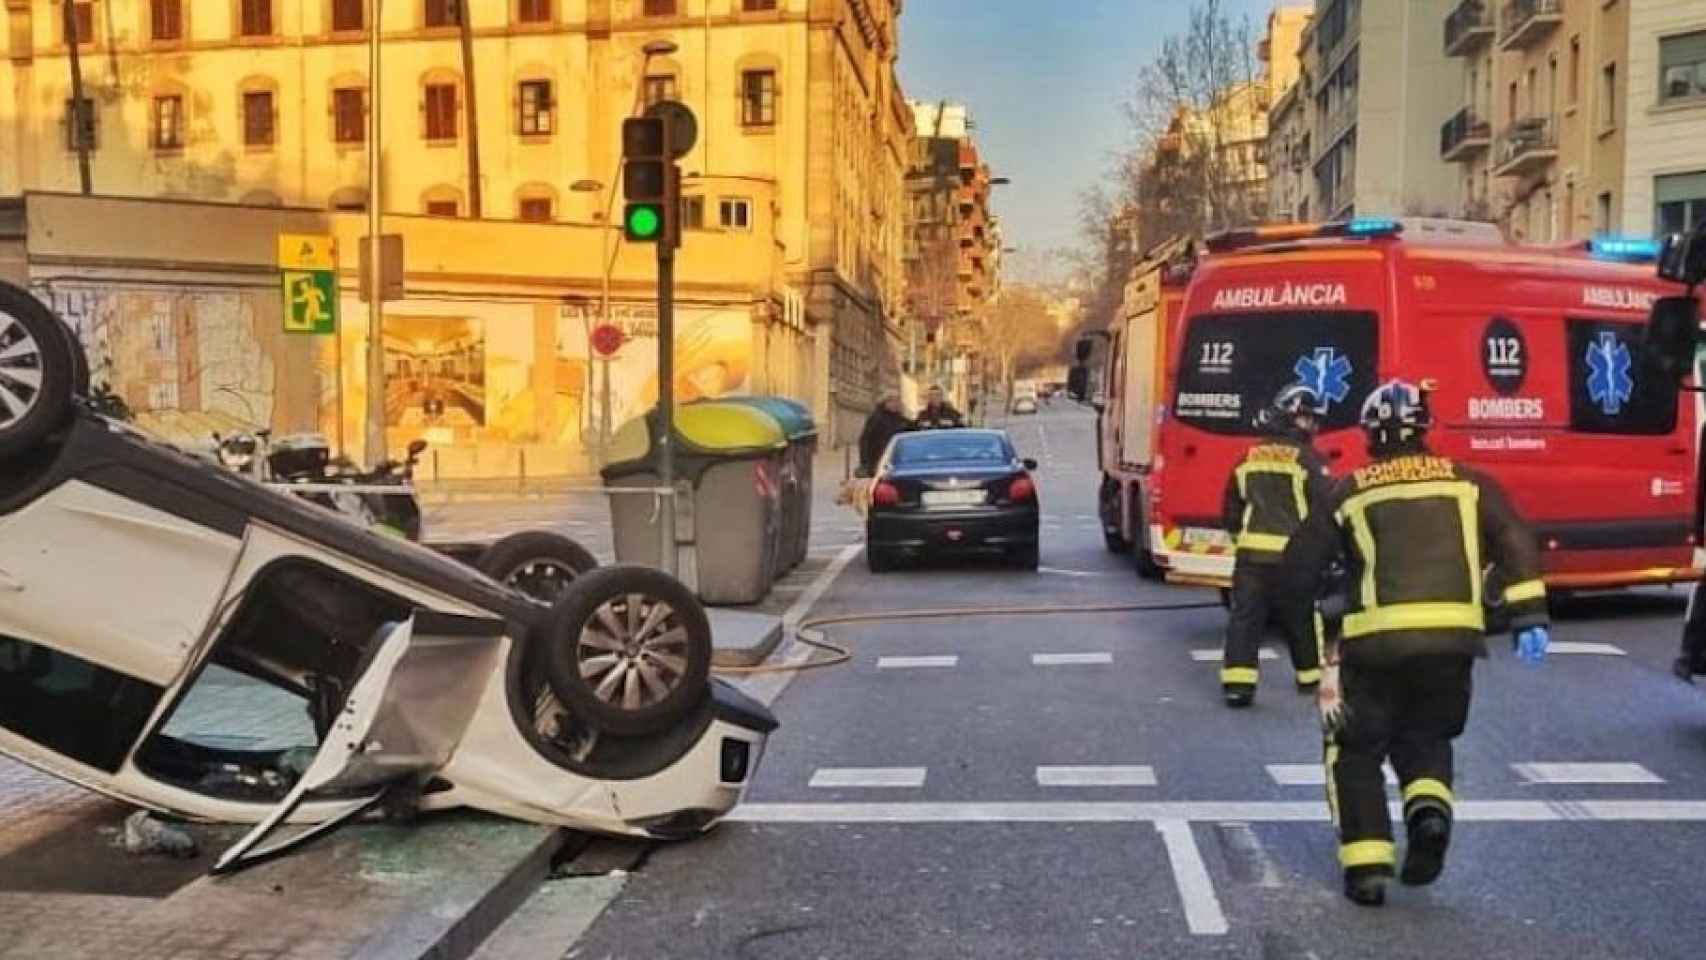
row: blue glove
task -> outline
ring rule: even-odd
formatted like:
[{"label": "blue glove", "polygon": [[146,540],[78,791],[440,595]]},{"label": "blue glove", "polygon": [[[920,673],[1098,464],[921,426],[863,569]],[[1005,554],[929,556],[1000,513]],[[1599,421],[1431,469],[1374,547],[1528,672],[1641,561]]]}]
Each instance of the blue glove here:
[{"label": "blue glove", "polygon": [[1545,659],[1550,643],[1549,629],[1543,625],[1524,629],[1517,633],[1515,639],[1516,650],[1519,660],[1528,663],[1540,663]]}]

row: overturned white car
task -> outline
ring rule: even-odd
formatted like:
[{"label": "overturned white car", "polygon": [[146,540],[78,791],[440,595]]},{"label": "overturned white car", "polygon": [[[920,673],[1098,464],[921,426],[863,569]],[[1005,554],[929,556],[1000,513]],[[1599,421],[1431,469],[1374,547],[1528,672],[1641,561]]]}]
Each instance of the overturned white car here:
[{"label": "overturned white car", "polygon": [[657,571],[614,566],[582,576],[550,607],[433,551],[368,529],[158,442],[97,414],[79,398],[87,391],[87,365],[72,333],[28,293],[0,283],[0,752],[104,794],[188,818],[259,825],[219,866],[224,870],[267,853],[258,843],[277,823],[334,824],[378,806],[422,810],[471,807],[537,822],[616,834],[675,838],[699,834],[740,801],[776,721],[763,706],[709,675],[712,637],[702,607],[682,585]]}]

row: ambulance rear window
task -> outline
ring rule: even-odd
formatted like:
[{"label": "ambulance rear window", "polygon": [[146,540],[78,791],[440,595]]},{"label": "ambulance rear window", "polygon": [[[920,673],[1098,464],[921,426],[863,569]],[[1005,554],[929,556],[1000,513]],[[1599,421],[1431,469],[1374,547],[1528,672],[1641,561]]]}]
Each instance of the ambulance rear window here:
[{"label": "ambulance rear window", "polygon": [[1322,399],[1322,430],[1332,430],[1356,425],[1362,401],[1374,389],[1378,351],[1378,322],[1374,312],[1316,311],[1200,315],[1191,319],[1180,360],[1174,414],[1183,423],[1222,435],[1253,435],[1255,414],[1284,386],[1301,382],[1313,388]]}]

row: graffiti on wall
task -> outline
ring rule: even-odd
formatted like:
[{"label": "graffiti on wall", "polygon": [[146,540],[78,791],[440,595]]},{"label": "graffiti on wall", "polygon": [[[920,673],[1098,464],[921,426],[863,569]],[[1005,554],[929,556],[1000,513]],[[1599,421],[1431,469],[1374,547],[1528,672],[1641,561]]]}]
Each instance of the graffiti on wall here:
[{"label": "graffiti on wall", "polygon": [[464,431],[487,425],[486,374],[486,337],[480,320],[460,317],[385,317],[384,362],[386,373],[386,426],[413,429],[441,427]]},{"label": "graffiti on wall", "polygon": [[275,418],[277,362],[256,332],[256,297],[271,293],[188,288],[135,288],[109,284],[38,281],[32,292],[73,328],[89,355],[92,382],[106,385],[134,411],[140,426],[171,442],[190,443],[205,441],[212,432],[270,426]]},{"label": "graffiti on wall", "polygon": [[[743,309],[684,309],[677,313],[675,391],[678,403],[751,391],[753,348],[750,313]],[[656,307],[644,305],[614,305],[610,321],[623,332],[625,343],[610,363],[611,422],[618,426],[655,406],[658,396],[657,338],[658,332]],[[579,364],[593,379],[587,394],[595,398],[602,396],[604,374],[596,360],[590,362],[589,331],[600,322],[599,304],[564,306],[559,315],[557,338],[559,356]]]}]

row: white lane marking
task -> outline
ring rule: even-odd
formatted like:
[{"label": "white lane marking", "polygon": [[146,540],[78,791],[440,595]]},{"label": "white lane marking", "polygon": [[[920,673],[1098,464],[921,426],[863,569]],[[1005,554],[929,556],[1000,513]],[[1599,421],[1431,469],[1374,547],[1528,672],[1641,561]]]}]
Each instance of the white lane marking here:
[{"label": "white lane marking", "polygon": [[1036,768],[1036,782],[1041,786],[1064,787],[1132,786],[1157,786],[1157,780],[1153,768],[1146,765],[1096,765],[1092,766],[1040,766]]},{"label": "white lane marking", "polygon": [[[745,803],[735,808],[725,819],[736,822],[822,824],[890,823],[899,824],[1017,823],[1128,823],[1161,821],[1214,822],[1227,821],[1309,823],[1328,822],[1329,812],[1325,802],[1124,802],[1046,802],[834,803]],[[1537,823],[1572,821],[1621,822],[1706,822],[1706,800],[1595,800],[1571,801],[1505,800],[1501,801],[1467,801],[1457,805],[1454,819],[1461,822],[1514,822]],[[1388,810],[1395,821],[1402,821],[1402,805],[1393,801]]]},{"label": "white lane marking", "polygon": [[1195,935],[1225,935],[1229,928],[1195,839],[1191,823],[1181,820],[1158,820],[1154,825],[1164,842],[1184,910],[1188,929]]},{"label": "white lane marking", "polygon": [[1555,641],[1550,644],[1549,649],[1550,654],[1576,655],[1626,656],[1626,652],[1622,648],[1610,643],[1573,641]]},{"label": "white lane marking", "polygon": [[[1196,649],[1191,651],[1192,659],[1198,662],[1224,662],[1224,651],[1220,649]],[[1258,659],[1262,661],[1275,661],[1279,659],[1278,652],[1265,647],[1259,650]]]},{"label": "white lane marking", "polygon": [[[1278,786],[1325,786],[1325,769],[1321,763],[1304,763],[1302,764],[1266,764],[1266,771]],[[1385,781],[1389,786],[1397,784],[1397,778],[1391,767],[1387,766],[1382,769]]]},{"label": "white lane marking", "polygon": [[1049,567],[1038,567],[1037,572],[1045,574],[1084,578],[1100,578],[1117,575],[1109,571],[1083,571]]},{"label": "white lane marking", "polygon": [[[861,544],[846,546],[815,579],[807,590],[792,603],[782,616],[785,642],[776,658],[772,662],[787,666],[796,666],[812,657],[815,649],[797,640],[798,627],[837,578],[864,549]],[[767,706],[773,704],[790,682],[798,675],[798,671],[783,670],[736,682],[745,692]]]},{"label": "white lane marking", "polygon": [[1530,784],[1662,784],[1666,782],[1639,763],[1521,763],[1512,765],[1513,770]]},{"label": "white lane marking", "polygon": [[1112,653],[1100,652],[1098,653],[1077,653],[1033,654],[1031,659],[1034,666],[1089,665],[1107,665],[1113,662]]},{"label": "white lane marking", "polygon": [[907,767],[881,768],[872,767],[868,768],[818,768],[807,786],[814,788],[918,788],[923,786],[927,773],[927,767]]},{"label": "white lane marking", "polygon": [[880,657],[877,663],[878,669],[937,668],[956,667],[960,658],[956,655],[944,655],[942,656],[890,656]]}]

